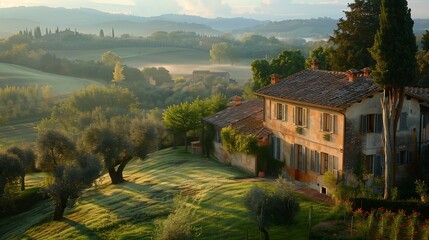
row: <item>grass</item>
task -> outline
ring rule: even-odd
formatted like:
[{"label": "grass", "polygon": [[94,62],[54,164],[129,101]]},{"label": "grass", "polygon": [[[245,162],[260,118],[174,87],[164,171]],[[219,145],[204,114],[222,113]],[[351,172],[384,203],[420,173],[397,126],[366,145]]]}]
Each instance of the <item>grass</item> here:
[{"label": "grass", "polygon": [[[152,154],[144,161],[134,160],[126,168],[124,174],[127,182],[120,185],[110,185],[106,175],[101,178],[97,186],[86,191],[73,208],[67,208],[64,220],[57,222],[50,221],[54,208],[48,200],[42,201],[29,211],[8,218],[0,219],[0,237],[7,239],[19,239],[23,238],[36,239],[149,239],[153,238],[154,224],[155,219],[164,219],[171,212],[173,205],[173,197],[180,194],[188,197],[190,203],[196,210],[196,226],[201,228],[201,234],[197,239],[245,239],[247,234],[248,239],[260,239],[256,224],[243,204],[242,199],[245,193],[256,183],[270,187],[270,183],[241,181],[242,178],[248,178],[247,174],[229,166],[223,165],[215,161],[186,153],[181,149],[175,150],[167,149]],[[296,224],[292,226],[277,226],[270,229],[271,239],[307,239],[306,227],[309,207],[314,206],[313,219],[314,223],[322,221],[328,212],[330,207],[313,201],[297,195],[300,201],[301,210],[297,218]],[[27,181],[31,182],[32,175]]]},{"label": "grass", "polygon": [[192,74],[193,70],[228,71],[232,78],[238,80],[243,83],[247,80],[252,78],[252,73],[250,67],[251,59],[243,60],[232,65],[230,64],[211,64],[209,52],[200,50],[174,47],[140,47],[138,48],[123,48],[107,49],[85,50],[58,50],[50,51],[57,56],[62,58],[98,61],[103,53],[107,51],[112,51],[120,57],[126,65],[139,68],[141,69],[145,67],[164,67],[169,70],[171,74],[176,75]]},{"label": "grass", "polygon": [[87,86],[91,84],[101,84],[101,83],[91,80],[80,78],[71,77],[60,75],[48,73],[16,65],[0,63],[0,87],[9,86],[15,86],[40,85],[38,86],[51,85],[52,87],[51,91],[53,97],[63,96],[70,94]]}]

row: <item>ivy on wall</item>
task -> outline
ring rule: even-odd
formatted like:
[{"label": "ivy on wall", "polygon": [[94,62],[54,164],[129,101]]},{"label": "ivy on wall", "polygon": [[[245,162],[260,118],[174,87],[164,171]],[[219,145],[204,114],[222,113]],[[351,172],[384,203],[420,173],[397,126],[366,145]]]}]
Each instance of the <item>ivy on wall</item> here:
[{"label": "ivy on wall", "polygon": [[254,136],[250,134],[243,134],[238,131],[230,126],[226,127],[221,130],[221,134],[222,144],[225,149],[230,153],[236,152],[240,152],[248,154],[255,154],[258,150],[257,138]]}]

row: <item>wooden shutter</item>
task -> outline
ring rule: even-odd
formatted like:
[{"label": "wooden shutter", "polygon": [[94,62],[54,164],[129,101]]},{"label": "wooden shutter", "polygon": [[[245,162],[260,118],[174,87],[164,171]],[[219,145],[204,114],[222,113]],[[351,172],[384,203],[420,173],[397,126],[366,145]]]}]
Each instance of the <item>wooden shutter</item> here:
[{"label": "wooden shutter", "polygon": [[323,118],[323,113],[320,113],[319,120],[320,118],[320,131],[324,131],[323,125],[324,127]]},{"label": "wooden shutter", "polygon": [[292,123],[296,125],[296,108],[297,107],[293,106],[292,119]]},{"label": "wooden shutter", "polygon": [[277,118],[278,110],[278,104],[276,103],[274,103],[274,115],[273,119],[279,119]]},{"label": "wooden shutter", "polygon": [[382,164],[381,156],[382,155],[378,154],[375,156],[374,165],[374,176],[378,177],[382,175],[382,167],[381,163]]},{"label": "wooden shutter", "polygon": [[328,170],[329,172],[333,172],[333,157],[332,155],[328,155]]},{"label": "wooden shutter", "polygon": [[290,159],[290,164],[289,164],[291,168],[295,168],[295,149],[294,144],[291,144]]},{"label": "wooden shutter", "polygon": [[284,121],[288,121],[288,107],[285,103],[284,106],[283,104],[284,108],[283,115],[284,113],[283,119]]},{"label": "wooden shutter", "polygon": [[360,130],[361,133],[366,133],[367,131],[367,115],[361,115],[361,119]]},{"label": "wooden shutter", "polygon": [[307,117],[308,113],[308,109],[306,108],[302,108],[303,113],[303,117],[302,122],[303,120],[303,126],[306,127],[308,126],[308,119]]},{"label": "wooden shutter", "polygon": [[383,123],[382,114],[376,114],[376,123],[375,132],[377,133],[381,133],[383,130]]},{"label": "wooden shutter", "polygon": [[331,132],[335,134],[337,133],[337,115],[332,115],[332,128]]}]

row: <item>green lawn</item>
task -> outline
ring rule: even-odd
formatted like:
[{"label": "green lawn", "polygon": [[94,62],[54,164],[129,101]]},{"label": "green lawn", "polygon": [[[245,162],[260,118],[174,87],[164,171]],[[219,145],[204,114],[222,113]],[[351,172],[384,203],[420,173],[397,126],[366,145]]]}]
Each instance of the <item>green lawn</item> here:
[{"label": "green lawn", "polygon": [[70,94],[87,86],[93,84],[101,85],[101,83],[91,80],[80,78],[71,77],[60,75],[48,73],[16,65],[0,63],[0,87],[9,86],[22,86],[33,85],[37,84],[40,86],[48,85],[52,86],[51,92],[53,96],[62,96]]},{"label": "green lawn", "polygon": [[[196,209],[197,220],[195,225],[201,228],[201,234],[197,239],[245,239],[247,234],[250,239],[259,239],[259,233],[256,225],[241,200],[249,188],[255,184],[265,185],[269,183],[255,183],[239,180],[249,176],[233,167],[223,165],[215,161],[186,153],[181,149],[176,150],[168,149],[157,152],[151,155],[144,161],[134,160],[126,167],[124,175],[128,182],[118,185],[110,185],[106,175],[101,178],[97,187],[88,190],[78,201],[73,208],[67,208],[64,221],[54,222],[50,221],[53,210],[51,203],[47,200],[39,203],[29,211],[18,215],[0,220],[0,237],[7,239],[19,239],[23,238],[38,239],[152,239],[154,228],[154,220],[165,218],[172,209],[172,200],[175,195],[180,194],[188,197]],[[307,239],[306,231],[308,210],[311,204],[314,208],[313,221],[317,222],[321,221],[329,210],[329,206],[298,196],[300,201],[301,209],[295,225],[287,227],[283,226],[277,226],[270,229],[272,239]],[[37,186],[30,175],[28,181]],[[41,175],[34,175],[40,181]]]}]

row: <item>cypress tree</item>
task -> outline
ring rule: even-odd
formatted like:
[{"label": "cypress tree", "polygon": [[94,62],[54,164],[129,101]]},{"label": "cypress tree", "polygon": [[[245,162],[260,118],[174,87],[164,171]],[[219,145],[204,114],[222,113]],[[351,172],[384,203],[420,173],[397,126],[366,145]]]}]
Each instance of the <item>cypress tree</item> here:
[{"label": "cypress tree", "polygon": [[415,36],[413,32],[413,26],[414,22],[411,18],[411,12],[407,5],[407,0],[382,0],[380,20],[380,26],[375,37],[373,46],[370,50],[372,56],[376,62],[375,69],[372,74],[374,81],[382,86],[384,90],[384,94],[382,100],[382,108],[384,132],[385,170],[385,186],[384,199],[390,198],[390,192],[394,184],[394,169],[396,146],[396,131],[403,104],[405,92],[405,87],[413,84],[416,77],[416,55],[417,49]]}]

